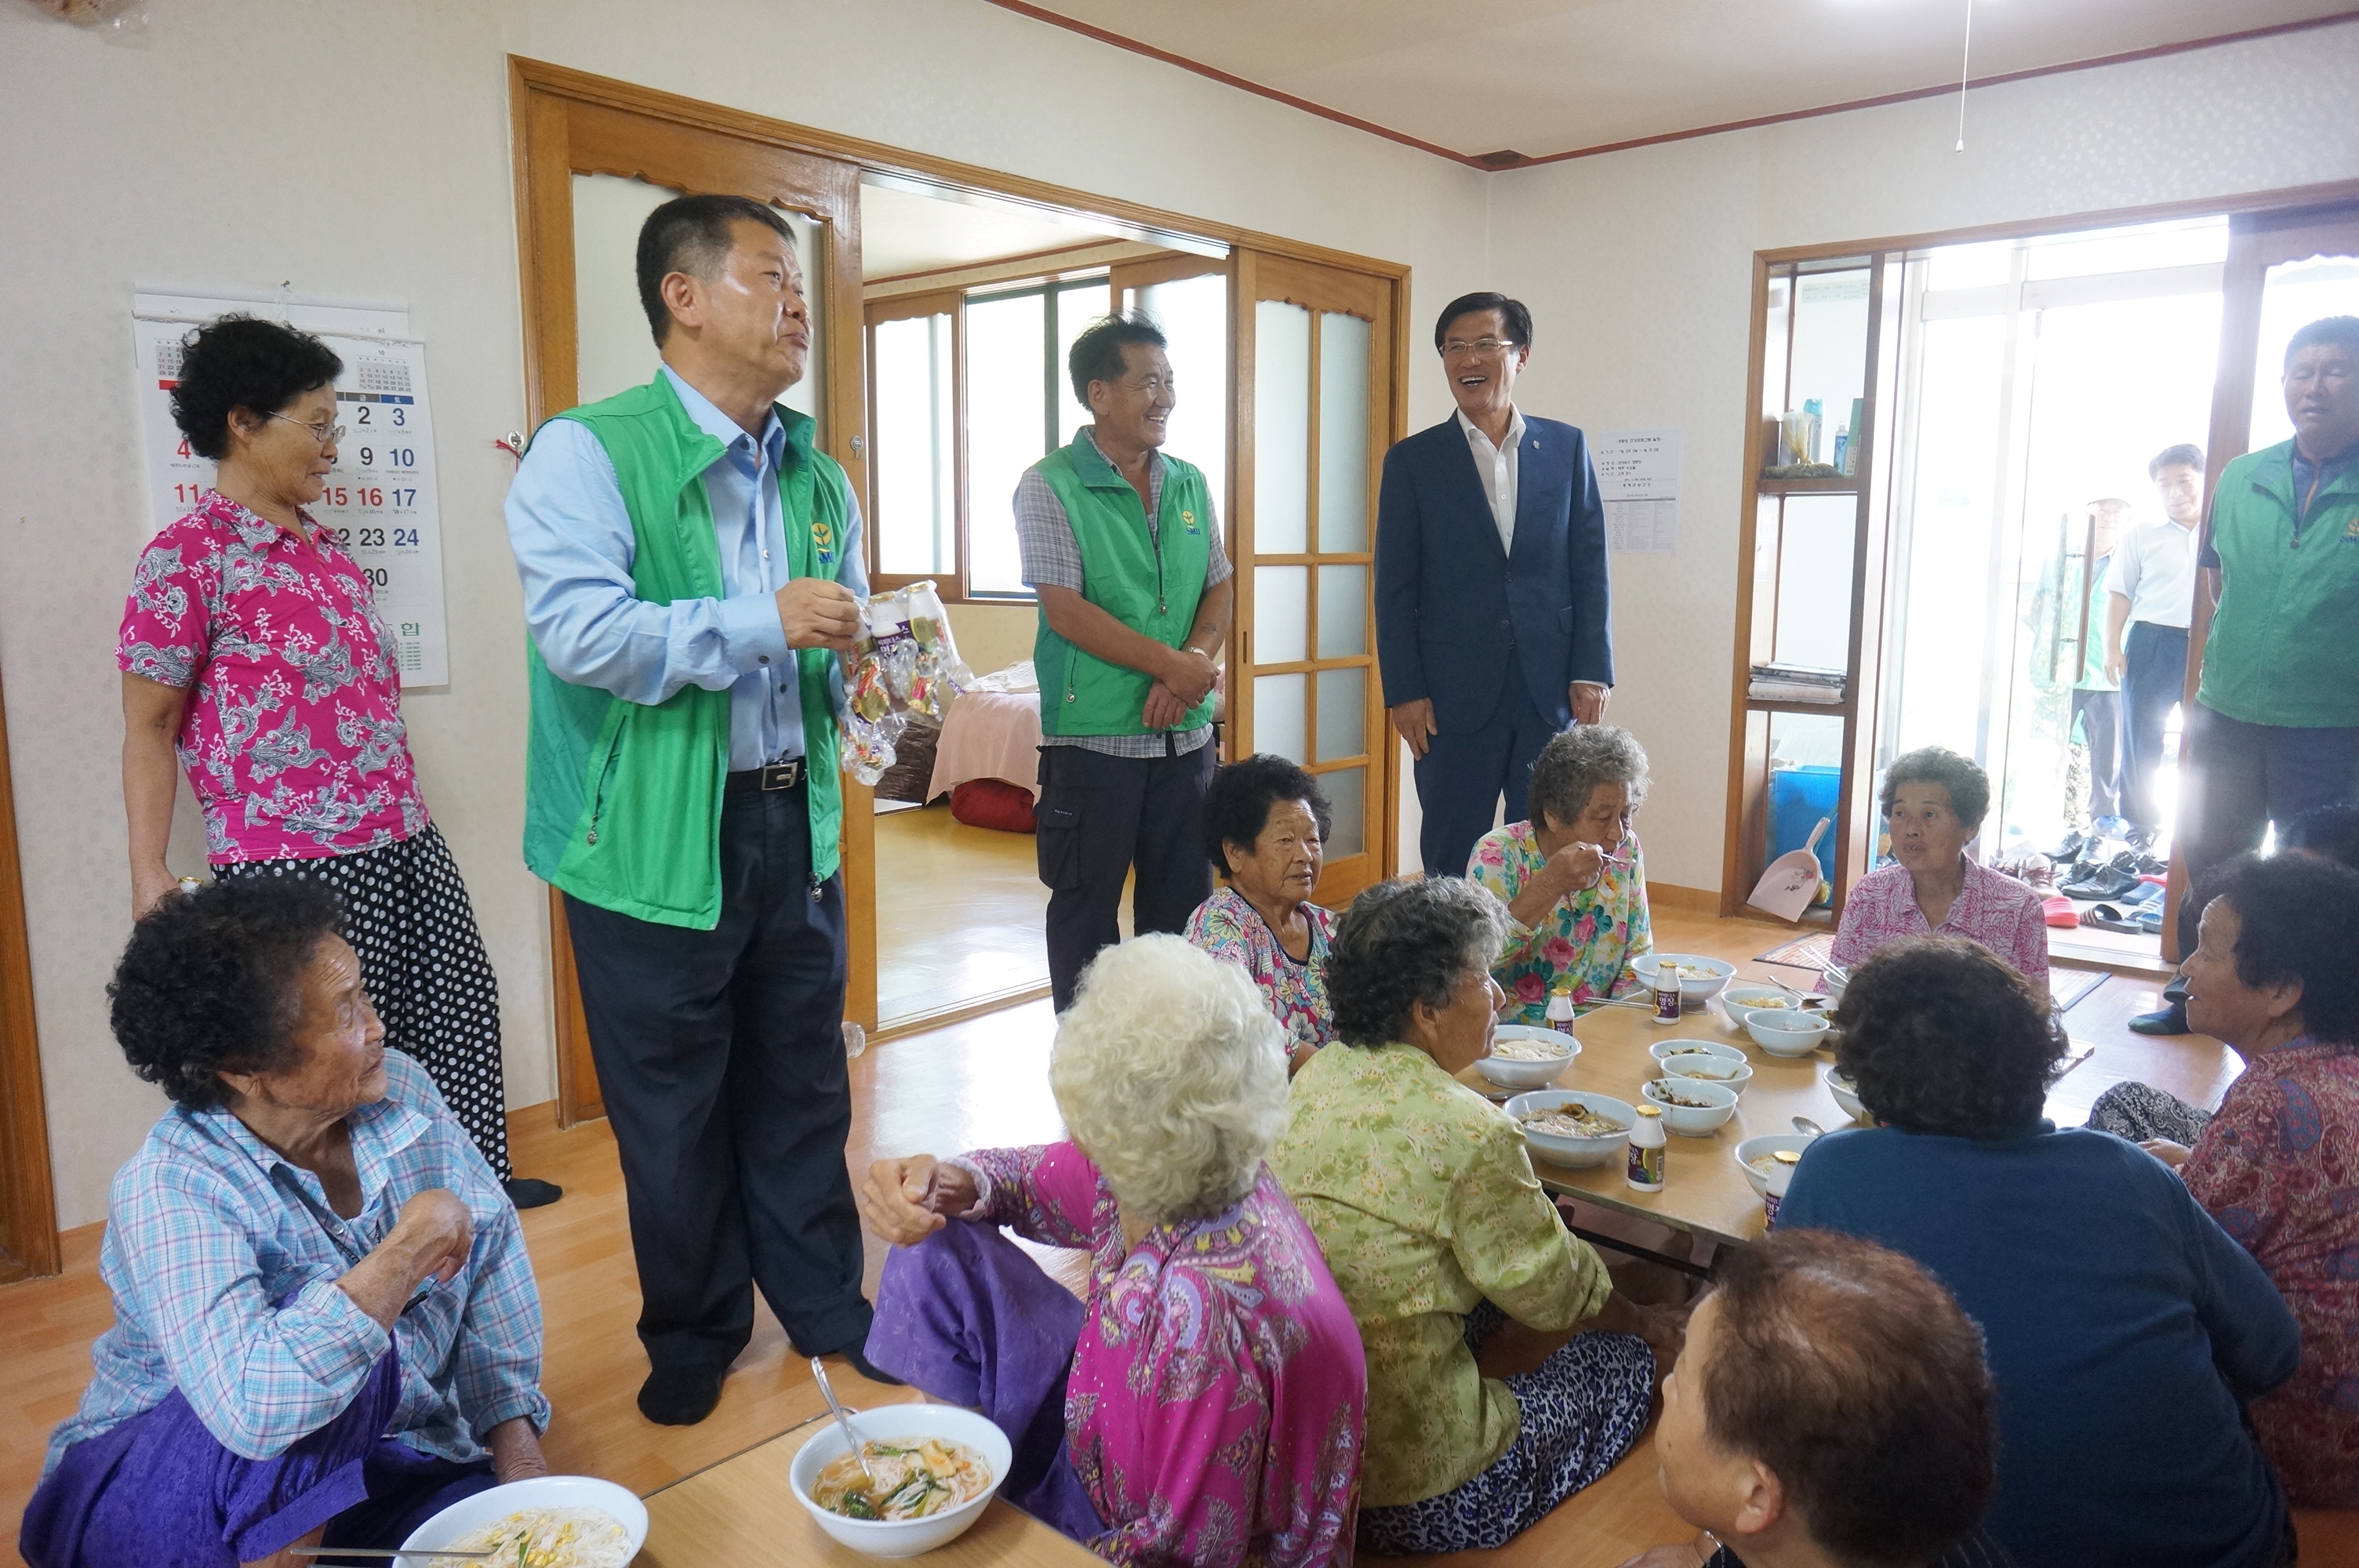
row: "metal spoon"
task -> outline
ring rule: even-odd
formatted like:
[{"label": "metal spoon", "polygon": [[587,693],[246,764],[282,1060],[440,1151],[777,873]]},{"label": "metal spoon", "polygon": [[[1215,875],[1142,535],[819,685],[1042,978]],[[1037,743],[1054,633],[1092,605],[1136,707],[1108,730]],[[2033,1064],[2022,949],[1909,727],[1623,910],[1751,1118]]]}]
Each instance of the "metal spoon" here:
[{"label": "metal spoon", "polygon": [[862,1444],[850,1423],[847,1413],[833,1390],[822,1360],[816,1356],[810,1359],[812,1372],[836,1422],[872,1490],[877,1484],[876,1478],[865,1460]]},{"label": "metal spoon", "polygon": [[1823,1129],[1813,1120],[1806,1117],[1797,1115],[1791,1119],[1792,1124],[1798,1132],[1815,1138],[1823,1135]]}]

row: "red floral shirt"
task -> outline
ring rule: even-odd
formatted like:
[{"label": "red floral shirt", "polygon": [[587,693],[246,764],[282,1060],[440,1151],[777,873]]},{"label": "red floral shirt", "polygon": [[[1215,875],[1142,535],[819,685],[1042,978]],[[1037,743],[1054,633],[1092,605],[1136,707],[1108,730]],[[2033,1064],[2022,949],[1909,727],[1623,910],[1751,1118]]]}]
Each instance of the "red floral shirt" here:
[{"label": "red floral shirt", "polygon": [[163,530],[140,556],[119,633],[117,662],[122,670],[176,688],[194,687],[175,745],[206,821],[207,856],[213,864],[278,859],[319,859],[377,848],[409,837],[428,825],[400,716],[398,679],[367,579],[352,559],[315,529],[312,545],[215,492],[208,492],[192,512]]},{"label": "red floral shirt", "polygon": [[2332,1509],[2359,1508],[2359,1050],[2304,1039],[2255,1058],[2231,1087],[2181,1169],[2191,1195],[2263,1266],[2300,1323],[2302,1356],[2294,1378],[2249,1406],[2252,1425],[2296,1505]]}]

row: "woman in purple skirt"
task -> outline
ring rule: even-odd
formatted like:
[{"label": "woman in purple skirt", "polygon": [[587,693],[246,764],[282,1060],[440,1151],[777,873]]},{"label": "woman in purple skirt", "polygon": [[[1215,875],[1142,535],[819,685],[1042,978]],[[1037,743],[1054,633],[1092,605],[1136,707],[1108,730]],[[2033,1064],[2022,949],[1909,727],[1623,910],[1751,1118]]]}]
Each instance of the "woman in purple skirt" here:
[{"label": "woman in purple skirt", "polygon": [[495,1483],[547,1473],[538,1441],[550,1410],[539,1389],[541,1311],[515,1210],[420,1065],[386,1049],[333,892],[309,880],[223,881],[164,902],[137,925],[110,989],[113,1027],[133,1068],[175,1101],[114,1181],[101,1260],[116,1322],[93,1346],[94,1374],[76,1415],[53,1433],[42,1482],[25,1513],[18,1548],[30,1568],[212,1568],[310,1562],[292,1547],[397,1544],[434,1511]]}]

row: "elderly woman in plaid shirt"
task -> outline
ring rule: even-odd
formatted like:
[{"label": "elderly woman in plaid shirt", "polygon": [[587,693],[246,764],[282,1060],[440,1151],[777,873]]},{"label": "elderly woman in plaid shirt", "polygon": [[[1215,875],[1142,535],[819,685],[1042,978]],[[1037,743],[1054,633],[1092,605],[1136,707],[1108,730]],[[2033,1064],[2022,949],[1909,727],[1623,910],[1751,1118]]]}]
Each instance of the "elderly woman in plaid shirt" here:
[{"label": "elderly woman in plaid shirt", "polygon": [[93,1347],[95,1372],[77,1414],[53,1434],[43,1480],[25,1515],[19,1548],[31,1568],[134,1563],[172,1568],[299,1563],[299,1546],[394,1543],[443,1506],[499,1482],[546,1473],[538,1440],[550,1410],[539,1389],[540,1306],[514,1207],[420,1066],[386,1048],[333,894],[312,881],[274,880],[222,882],[165,902],[137,925],[111,989],[114,1028],[134,1069],[175,1101],[114,1181],[101,1263],[117,1321]]}]

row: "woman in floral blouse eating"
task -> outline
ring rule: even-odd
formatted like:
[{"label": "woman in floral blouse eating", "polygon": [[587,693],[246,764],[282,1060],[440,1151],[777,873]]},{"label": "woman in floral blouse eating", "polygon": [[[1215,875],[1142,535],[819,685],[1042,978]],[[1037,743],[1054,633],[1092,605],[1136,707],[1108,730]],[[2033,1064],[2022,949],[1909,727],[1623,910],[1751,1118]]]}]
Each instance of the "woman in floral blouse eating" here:
[{"label": "woman in floral blouse eating", "polygon": [[1272,1013],[1288,1032],[1290,1070],[1299,1070],[1313,1052],[1335,1039],[1324,971],[1335,916],[1310,901],[1323,863],[1323,845],[1330,825],[1330,806],[1312,775],[1284,757],[1264,753],[1246,757],[1217,770],[1204,806],[1206,849],[1224,884],[1194,911],[1184,932],[1188,942],[1243,968],[1261,991]]},{"label": "woman in floral blouse eating", "polygon": [[1478,841],[1466,877],[1506,903],[1509,918],[1506,946],[1493,972],[1508,995],[1507,1021],[1541,1025],[1551,991],[1568,987],[1576,1004],[1636,993],[1642,985],[1630,961],[1653,947],[1642,852],[1630,823],[1649,784],[1647,757],[1629,731],[1617,726],[1581,725],[1551,738],[1532,767],[1528,793],[1532,819],[1499,827]]}]

